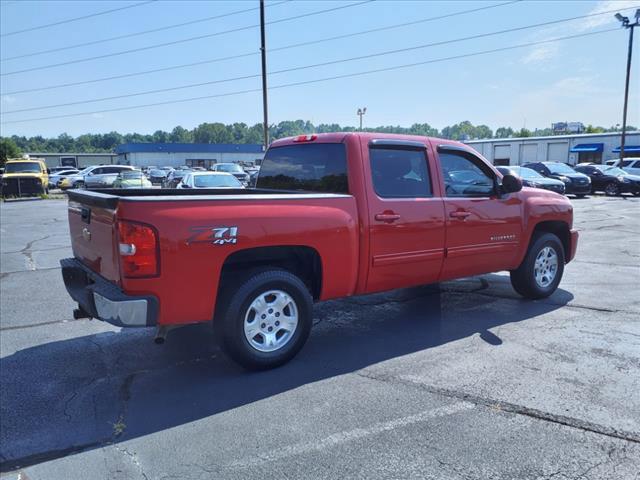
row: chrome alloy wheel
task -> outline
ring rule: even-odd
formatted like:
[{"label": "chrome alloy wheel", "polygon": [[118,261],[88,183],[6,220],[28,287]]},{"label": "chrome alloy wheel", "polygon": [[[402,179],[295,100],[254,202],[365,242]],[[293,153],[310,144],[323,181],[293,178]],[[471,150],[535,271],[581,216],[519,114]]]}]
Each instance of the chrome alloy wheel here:
[{"label": "chrome alloy wheel", "polygon": [[537,255],[534,266],[534,274],[535,280],[539,287],[546,288],[554,281],[558,270],[558,257],[557,253],[553,247],[547,246],[542,249]]},{"label": "chrome alloy wheel", "polygon": [[260,294],[253,300],[248,309],[244,321],[244,331],[246,339],[252,347],[261,352],[271,352],[281,349],[290,341],[294,334],[298,325],[298,311],[297,306],[293,298],[285,292],[280,290],[271,290]]}]

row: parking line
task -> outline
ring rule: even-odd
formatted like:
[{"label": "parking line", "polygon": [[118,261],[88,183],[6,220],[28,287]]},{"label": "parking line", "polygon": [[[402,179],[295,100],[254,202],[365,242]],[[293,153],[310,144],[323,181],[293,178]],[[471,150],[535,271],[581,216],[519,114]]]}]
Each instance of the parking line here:
[{"label": "parking line", "polygon": [[290,445],[264,453],[258,453],[249,458],[230,463],[227,467],[234,468],[246,468],[261,465],[267,462],[272,462],[315,451],[320,451],[346,443],[354,441],[406,426],[425,422],[431,419],[451,415],[463,411],[472,409],[476,407],[473,403],[462,401],[453,404],[444,406],[388,421],[375,424],[367,428],[358,428],[333,434],[320,440]]}]

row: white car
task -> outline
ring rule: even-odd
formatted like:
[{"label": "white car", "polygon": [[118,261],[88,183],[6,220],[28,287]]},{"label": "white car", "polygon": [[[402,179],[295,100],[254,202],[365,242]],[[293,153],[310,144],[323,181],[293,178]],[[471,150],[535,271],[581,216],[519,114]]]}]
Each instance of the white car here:
[{"label": "white car", "polygon": [[[621,168],[630,174],[635,175],[640,175],[640,158],[625,158],[622,162]],[[605,162],[606,165],[613,166],[620,166],[620,159],[615,159],[613,160],[609,160]]]},{"label": "white car", "polygon": [[62,170],[57,170],[49,175],[49,188],[52,189],[57,188],[59,183],[66,177],[71,175],[75,175],[79,173],[80,170],[69,168]]},{"label": "white car", "polygon": [[193,189],[208,188],[218,188],[239,189],[244,188],[243,184],[233,175],[229,173],[219,172],[203,172],[196,171],[187,173],[182,180],[177,186],[178,189],[193,188]]}]

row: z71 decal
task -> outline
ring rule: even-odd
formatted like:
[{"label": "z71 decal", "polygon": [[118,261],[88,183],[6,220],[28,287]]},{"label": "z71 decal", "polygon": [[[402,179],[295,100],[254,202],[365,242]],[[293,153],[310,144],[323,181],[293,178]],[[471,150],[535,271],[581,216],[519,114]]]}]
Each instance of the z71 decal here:
[{"label": "z71 decal", "polygon": [[238,228],[237,226],[223,227],[217,227],[204,226],[200,227],[193,227],[191,230],[193,233],[187,241],[187,244],[198,243],[212,243],[216,245],[235,244],[237,243],[237,236]]}]

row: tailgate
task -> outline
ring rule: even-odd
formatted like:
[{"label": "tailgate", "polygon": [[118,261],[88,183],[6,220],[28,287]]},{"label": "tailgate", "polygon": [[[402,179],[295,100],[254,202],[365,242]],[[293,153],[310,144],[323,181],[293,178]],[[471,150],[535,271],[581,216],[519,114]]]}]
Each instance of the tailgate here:
[{"label": "tailgate", "polygon": [[117,202],[101,205],[94,203],[90,197],[86,197],[80,192],[71,192],[69,196],[68,217],[73,253],[76,258],[93,271],[116,284],[120,284],[119,259],[117,248],[115,213],[117,206]]}]

